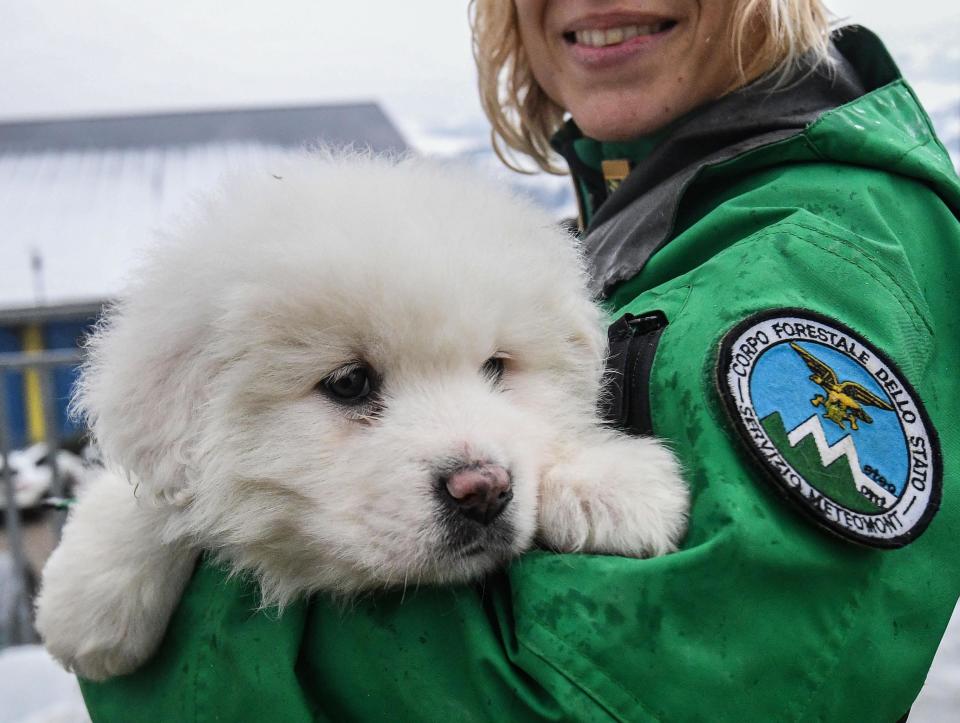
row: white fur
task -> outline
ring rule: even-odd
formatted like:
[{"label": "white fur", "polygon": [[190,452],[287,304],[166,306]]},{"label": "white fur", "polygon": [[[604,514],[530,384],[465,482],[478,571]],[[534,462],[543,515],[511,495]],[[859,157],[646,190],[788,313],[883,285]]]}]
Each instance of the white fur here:
[{"label": "white fur", "polygon": [[[321,589],[341,596],[386,586],[470,581],[530,548],[536,535],[551,549],[643,556],[672,551],[684,529],[688,495],[672,455],[655,440],[628,438],[601,428],[595,410],[606,344],[601,314],[588,297],[578,249],[543,213],[487,184],[426,162],[308,156],[285,159],[272,169],[236,177],[149,260],[129,295],[110,314],[91,343],[78,401],[113,468],[78,504],[46,569],[37,611],[37,625],[52,655],[84,677],[100,679],[133,670],[155,650],[200,549],[212,550],[235,570],[254,574],[266,604],[281,604]],[[453,545],[437,502],[437,470],[473,463],[499,464],[512,474],[514,498],[495,524],[477,533],[483,551],[467,555]],[[358,416],[317,391],[316,384],[331,372],[356,359],[368,362],[383,378],[380,409]],[[479,370],[494,353],[508,353],[505,376],[495,384]]]}]

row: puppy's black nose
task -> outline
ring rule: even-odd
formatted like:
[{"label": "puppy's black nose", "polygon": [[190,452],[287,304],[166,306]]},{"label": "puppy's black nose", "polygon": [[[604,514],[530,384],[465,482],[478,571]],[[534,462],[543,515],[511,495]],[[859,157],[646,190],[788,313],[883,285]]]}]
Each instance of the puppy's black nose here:
[{"label": "puppy's black nose", "polygon": [[463,467],[454,471],[451,475],[440,480],[441,485],[458,511],[467,518],[487,526],[501,514],[513,496],[511,476],[506,469],[498,465],[483,464]]}]

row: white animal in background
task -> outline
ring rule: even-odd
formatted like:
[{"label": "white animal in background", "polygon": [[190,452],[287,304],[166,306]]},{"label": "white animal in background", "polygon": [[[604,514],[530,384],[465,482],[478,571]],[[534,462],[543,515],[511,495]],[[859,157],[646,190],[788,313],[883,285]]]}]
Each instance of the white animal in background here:
[{"label": "white animal in background", "polygon": [[280,604],[322,590],[342,597],[385,587],[475,580],[538,543],[552,549],[650,557],[674,550],[684,530],[689,497],[673,455],[657,440],[627,437],[605,428],[596,416],[606,345],[602,314],[589,298],[577,245],[542,212],[467,174],[423,161],[305,155],[284,160],[269,170],[237,176],[152,256],[124,300],[112,310],[91,343],[78,401],[115,472],[92,484],[71,514],[62,541],[45,568],[36,624],[51,654],[82,676],[97,680],[132,670],[152,655],[203,548],[258,581],[265,604]]},{"label": "white animal in background", "polygon": [[[53,483],[53,469],[50,464],[50,453],[48,445],[44,442],[37,442],[24,449],[11,451],[7,457],[14,489],[14,504],[20,509],[32,509],[38,507],[51,492]],[[87,469],[81,458],[71,452],[62,449],[56,451],[56,465],[66,493],[82,485],[87,475]],[[0,511],[7,506],[7,498],[5,486],[0,483]],[[0,474],[3,474],[3,460],[0,458]]]}]

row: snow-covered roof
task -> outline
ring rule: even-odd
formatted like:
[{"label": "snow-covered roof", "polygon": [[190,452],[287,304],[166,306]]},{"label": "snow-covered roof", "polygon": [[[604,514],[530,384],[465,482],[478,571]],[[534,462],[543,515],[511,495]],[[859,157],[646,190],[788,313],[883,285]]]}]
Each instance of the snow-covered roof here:
[{"label": "snow-covered roof", "polygon": [[155,232],[182,211],[191,197],[214,186],[222,173],[281,151],[314,143],[342,146],[368,147],[376,151],[405,151],[406,143],[378,105],[366,104],[183,113],[141,116],[32,121],[0,124],[0,308],[103,298],[118,293],[141,248],[149,244]]}]

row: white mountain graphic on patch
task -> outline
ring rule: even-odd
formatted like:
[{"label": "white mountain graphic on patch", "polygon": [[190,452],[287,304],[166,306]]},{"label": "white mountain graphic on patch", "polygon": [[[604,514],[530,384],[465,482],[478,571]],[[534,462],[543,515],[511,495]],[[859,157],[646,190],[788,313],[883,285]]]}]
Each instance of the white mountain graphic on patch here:
[{"label": "white mountain graphic on patch", "polygon": [[858,490],[866,489],[878,499],[882,501],[883,510],[892,506],[897,500],[891,493],[863,474],[854,442],[849,434],[832,445],[828,443],[818,415],[814,414],[788,433],[788,440],[792,448],[796,447],[799,442],[809,436],[813,437],[822,465],[826,467],[840,458],[845,456]]}]

